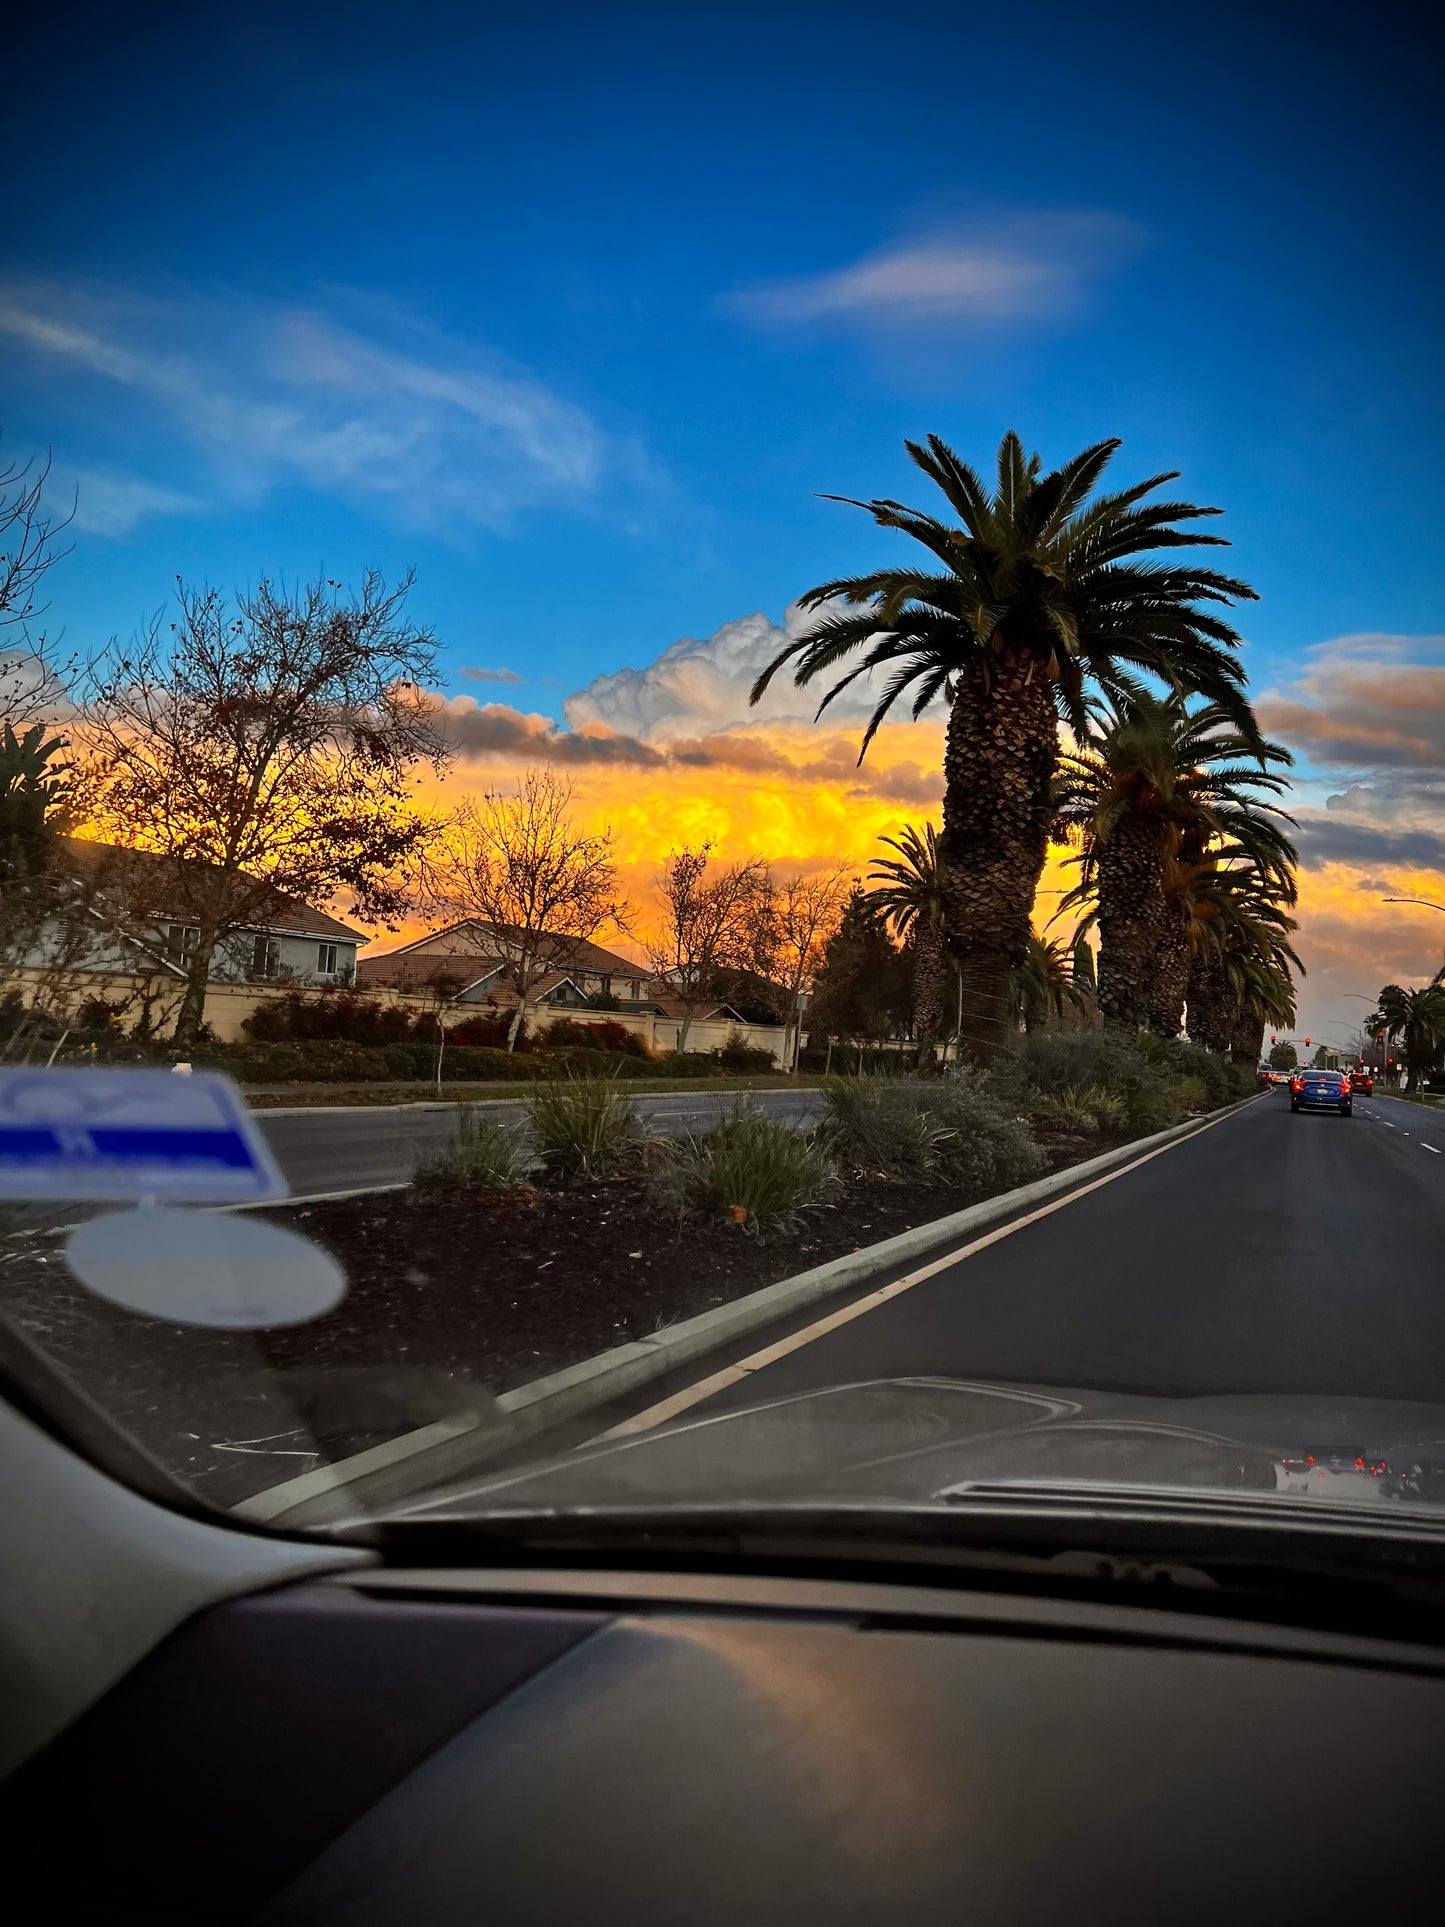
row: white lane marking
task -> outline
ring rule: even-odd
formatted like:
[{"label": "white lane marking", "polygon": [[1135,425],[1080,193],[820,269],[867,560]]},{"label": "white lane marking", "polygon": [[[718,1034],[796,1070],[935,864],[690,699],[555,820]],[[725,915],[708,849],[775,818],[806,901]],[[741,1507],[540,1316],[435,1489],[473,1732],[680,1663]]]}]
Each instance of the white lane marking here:
[{"label": "white lane marking", "polygon": [[1436,1147],[1422,1141],[1420,1147],[1436,1155],[1441,1155],[1440,1150]]},{"label": "white lane marking", "polygon": [[1226,1119],[1218,1117],[1191,1134],[1170,1143],[932,1261],[856,1301],[643,1410],[598,1436],[603,1439],[631,1436],[654,1428],[702,1401],[896,1297],[920,1283],[1130,1173],[1181,1144],[1189,1143]]}]

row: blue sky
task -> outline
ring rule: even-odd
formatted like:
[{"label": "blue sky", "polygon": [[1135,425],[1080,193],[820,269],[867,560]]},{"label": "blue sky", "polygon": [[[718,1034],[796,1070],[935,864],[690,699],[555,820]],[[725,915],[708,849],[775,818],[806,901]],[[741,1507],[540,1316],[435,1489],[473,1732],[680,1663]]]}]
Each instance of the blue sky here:
[{"label": "blue sky", "polygon": [[1360,633],[1410,638],[1441,633],[1442,390],[1437,53],[1426,8],[1295,7],[651,6],[387,7],[353,4],[39,11],[9,37],[7,127],[31,186],[10,196],[0,261],[0,419],[12,454],[46,443],[82,498],[75,552],[53,578],[53,618],[86,648],[160,605],[176,573],[229,585],[262,574],[418,570],[414,612],[439,632],[450,689],[487,694],[462,668],[511,671],[506,700],[556,717],[569,690],[760,609],[776,621],[802,588],[889,551],[889,538],[816,493],[916,495],[901,438],[934,430],[980,461],[1012,425],[1050,461],[1103,434],[1122,435],[1121,476],[1177,466],[1189,495],[1224,506],[1235,565],[1262,593],[1244,621],[1261,689],[1299,679],[1309,647]]}]

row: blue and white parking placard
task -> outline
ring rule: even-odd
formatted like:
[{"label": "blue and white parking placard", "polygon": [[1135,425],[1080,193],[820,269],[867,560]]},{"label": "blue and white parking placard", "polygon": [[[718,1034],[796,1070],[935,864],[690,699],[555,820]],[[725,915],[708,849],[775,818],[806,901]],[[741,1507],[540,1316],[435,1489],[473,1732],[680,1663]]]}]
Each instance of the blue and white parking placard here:
[{"label": "blue and white parking placard", "polygon": [[200,1072],[185,1077],[161,1070],[20,1068],[0,1071],[0,1198],[11,1200],[148,1200],[199,1203],[237,1203],[285,1197],[287,1186],[238,1089],[225,1075]]}]

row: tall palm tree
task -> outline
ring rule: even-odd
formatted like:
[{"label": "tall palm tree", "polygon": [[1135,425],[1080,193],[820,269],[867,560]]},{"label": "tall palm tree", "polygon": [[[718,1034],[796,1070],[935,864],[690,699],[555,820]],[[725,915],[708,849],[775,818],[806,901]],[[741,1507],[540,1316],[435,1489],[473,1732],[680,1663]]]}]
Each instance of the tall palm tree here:
[{"label": "tall palm tree", "polygon": [[897,853],[896,859],[878,859],[869,873],[869,881],[878,885],[867,893],[868,901],[884,915],[899,936],[912,939],[914,954],[914,1036],[920,1047],[920,1064],[927,1065],[933,1058],[940,1026],[947,972],[943,925],[944,906],[938,832],[930,823],[921,831],[909,824],[898,838],[883,837],[879,841]]},{"label": "tall palm tree", "polygon": [[1242,1061],[1257,1062],[1266,1023],[1288,1028],[1294,1022],[1295,998],[1292,972],[1305,973],[1290,939],[1298,924],[1289,911],[1295,900],[1293,875],[1279,877],[1262,868],[1248,850],[1224,844],[1197,868],[1190,887],[1190,968],[1188,980],[1188,1023],[1191,1040],[1233,1054]]},{"label": "tall palm tree", "polygon": [[1253,857],[1266,874],[1285,877],[1296,857],[1283,825],[1293,820],[1261,796],[1280,794],[1287,782],[1275,767],[1293,763],[1289,750],[1241,730],[1218,703],[1192,704],[1181,692],[1161,698],[1138,688],[1110,704],[1091,704],[1091,734],[1061,761],[1055,796],[1058,825],[1082,841],[1079,883],[1061,903],[1058,915],[1094,901],[1100,938],[1099,1003],[1107,1024],[1175,1036],[1182,1027],[1190,957],[1190,885],[1217,839],[1226,837]]},{"label": "tall palm tree", "polygon": [[1025,961],[1011,972],[1009,984],[1011,1019],[1028,1032],[1061,1019],[1067,1011],[1081,1011],[1088,1001],[1088,991],[1078,980],[1070,950],[1059,942],[1031,935]]},{"label": "tall palm tree", "polygon": [[1407,1071],[1407,1090],[1418,1090],[1424,1073],[1438,1064],[1445,1041],[1445,987],[1434,981],[1419,990],[1408,990],[1394,984],[1385,986],[1378,996],[1378,1014],[1381,1028],[1398,1040]]},{"label": "tall palm tree", "polygon": [[993,490],[937,436],[905,445],[912,460],[941,490],[951,515],[948,521],[885,498],[858,503],[880,526],[911,535],[942,566],[888,568],[820,584],[801,598],[817,620],[770,663],[751,691],[755,702],[785,665],[803,686],[857,661],[826,688],[818,713],[859,677],[876,668],[886,675],[859,754],[906,691],[916,718],[941,694],[949,703],[941,848],[945,933],[964,983],[961,1043],[976,1058],[1002,1049],[1008,1033],[1008,975],[1026,955],[1033,901],[1047,851],[1060,714],[1083,735],[1088,690],[1120,693],[1132,672],[1153,673],[1171,687],[1193,688],[1221,706],[1243,731],[1250,727],[1237,632],[1211,607],[1254,595],[1246,584],[1208,569],[1143,559],[1155,551],[1223,541],[1176,525],[1219,512],[1184,502],[1145,501],[1174,473],[1156,475],[1115,493],[1093,494],[1118,440],[1099,441],[1047,475],[1011,431],[1000,444]]}]

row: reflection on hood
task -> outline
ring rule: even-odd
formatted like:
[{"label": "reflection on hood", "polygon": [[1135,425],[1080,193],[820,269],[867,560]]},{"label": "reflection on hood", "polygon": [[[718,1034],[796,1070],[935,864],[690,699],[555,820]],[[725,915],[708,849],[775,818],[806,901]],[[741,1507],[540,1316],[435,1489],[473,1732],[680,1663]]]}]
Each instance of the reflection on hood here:
[{"label": "reflection on hood", "polygon": [[876,1501],[879,1505],[928,1503],[1006,1485],[1168,1489],[1291,1497],[1376,1507],[1407,1502],[1445,1510],[1445,1407],[1402,1402],[1257,1395],[1177,1399],[915,1377],[831,1387],[597,1444],[536,1467],[470,1483],[410,1509],[411,1517],[510,1509],[756,1501]]}]

